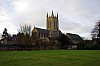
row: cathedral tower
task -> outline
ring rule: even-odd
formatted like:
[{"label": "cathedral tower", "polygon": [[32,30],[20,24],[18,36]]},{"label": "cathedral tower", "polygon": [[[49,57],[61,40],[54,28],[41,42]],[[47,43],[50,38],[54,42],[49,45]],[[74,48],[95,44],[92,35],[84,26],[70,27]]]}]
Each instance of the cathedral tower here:
[{"label": "cathedral tower", "polygon": [[58,16],[58,12],[56,16],[54,15],[53,10],[51,16],[48,15],[48,13],[47,13],[47,17],[46,26],[47,30],[49,30],[50,34],[49,32],[49,37],[57,38],[59,35],[59,29]]},{"label": "cathedral tower", "polygon": [[47,30],[54,30],[58,31],[59,30],[58,17],[58,12],[56,16],[53,14],[53,10],[51,15],[50,17],[47,12],[47,20],[46,22],[48,22],[46,24]]}]

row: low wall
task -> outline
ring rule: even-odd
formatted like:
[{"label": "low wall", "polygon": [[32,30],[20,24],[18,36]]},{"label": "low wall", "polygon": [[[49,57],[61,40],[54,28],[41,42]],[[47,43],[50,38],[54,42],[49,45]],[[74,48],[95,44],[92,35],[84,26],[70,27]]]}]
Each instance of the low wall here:
[{"label": "low wall", "polygon": [[67,49],[71,50],[76,49],[74,50],[81,49],[82,49],[83,45],[79,44],[80,45],[71,44],[64,46],[61,47],[60,45],[19,45],[15,44],[17,45],[0,45],[0,50],[53,50],[57,49],[55,50],[60,49]]},{"label": "low wall", "polygon": [[60,49],[60,46],[58,45],[49,45],[51,46],[45,45],[0,45],[0,50],[49,50],[56,49]]}]

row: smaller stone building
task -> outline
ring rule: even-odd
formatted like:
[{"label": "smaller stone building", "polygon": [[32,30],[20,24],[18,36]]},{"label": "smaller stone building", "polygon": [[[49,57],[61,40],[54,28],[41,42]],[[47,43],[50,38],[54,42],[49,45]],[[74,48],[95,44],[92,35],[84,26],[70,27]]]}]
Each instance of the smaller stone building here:
[{"label": "smaller stone building", "polygon": [[68,49],[77,49],[78,47],[79,45],[80,47],[80,43],[81,44],[83,40],[80,36],[76,34],[66,33],[66,35],[67,37],[70,42],[69,46],[68,44]]}]

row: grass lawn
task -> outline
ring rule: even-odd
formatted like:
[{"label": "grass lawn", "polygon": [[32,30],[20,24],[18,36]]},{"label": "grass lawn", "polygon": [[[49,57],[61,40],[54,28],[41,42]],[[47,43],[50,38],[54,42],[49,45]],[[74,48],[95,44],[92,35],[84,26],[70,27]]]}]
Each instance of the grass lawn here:
[{"label": "grass lawn", "polygon": [[100,50],[39,50],[37,51],[0,51],[0,66],[100,66]]}]

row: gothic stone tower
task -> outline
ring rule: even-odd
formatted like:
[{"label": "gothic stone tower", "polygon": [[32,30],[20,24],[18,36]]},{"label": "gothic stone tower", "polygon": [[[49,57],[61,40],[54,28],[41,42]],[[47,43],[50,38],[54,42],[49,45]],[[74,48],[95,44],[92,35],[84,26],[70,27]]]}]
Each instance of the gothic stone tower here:
[{"label": "gothic stone tower", "polygon": [[46,24],[47,30],[51,31],[50,32],[49,36],[52,37],[58,37],[59,35],[59,30],[58,17],[58,12],[56,16],[53,14],[53,10],[52,12],[52,15],[50,16],[49,17],[47,12],[47,19]]}]

